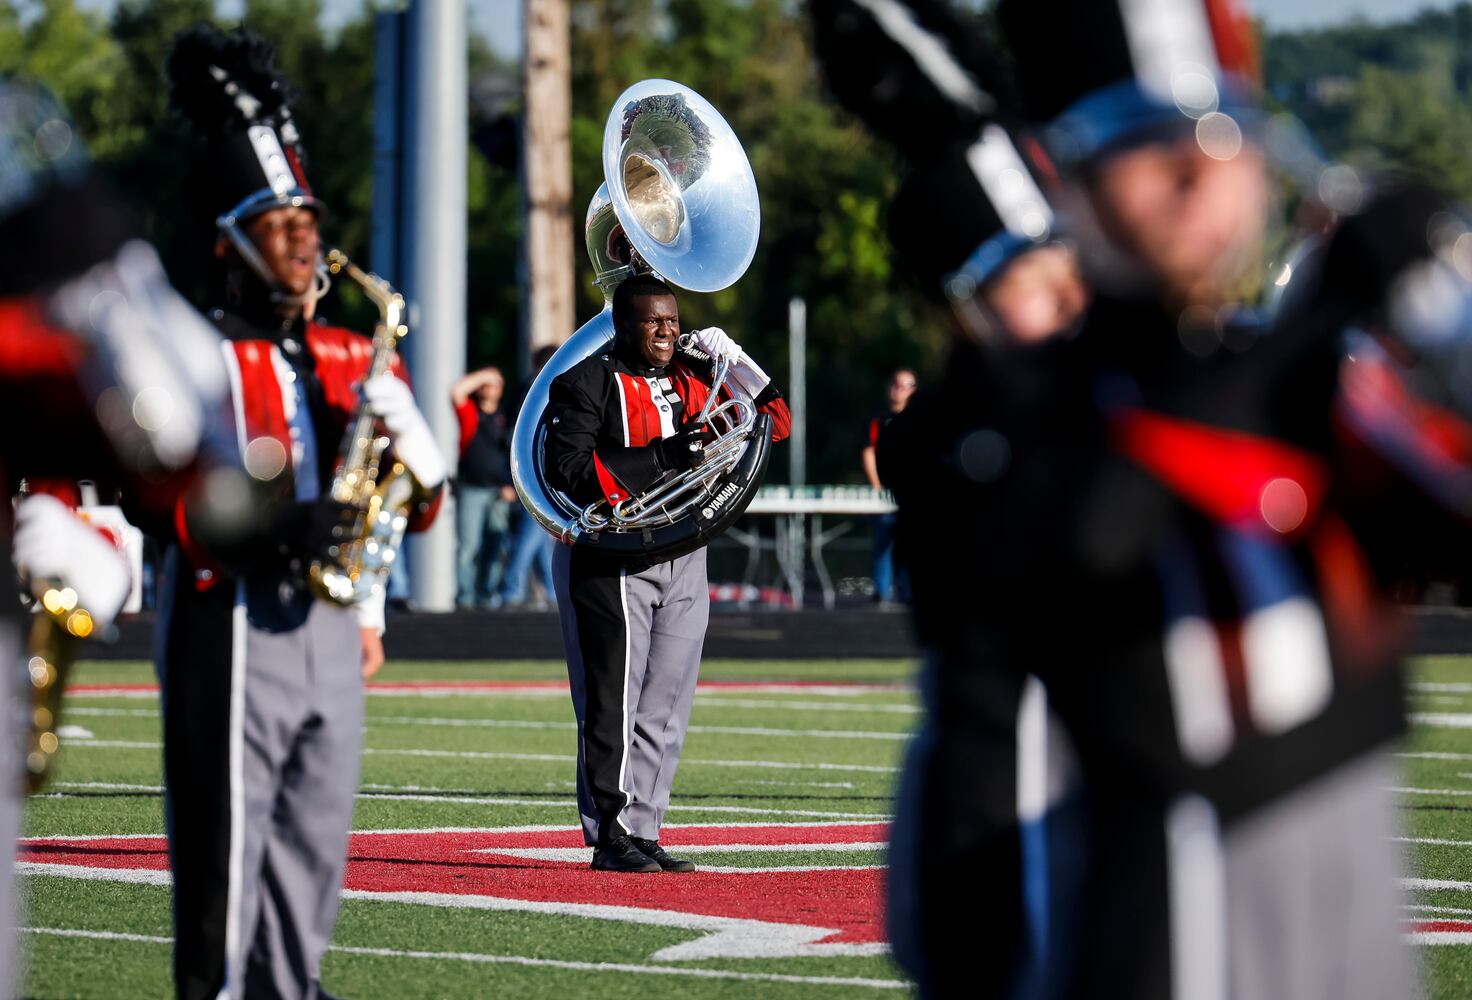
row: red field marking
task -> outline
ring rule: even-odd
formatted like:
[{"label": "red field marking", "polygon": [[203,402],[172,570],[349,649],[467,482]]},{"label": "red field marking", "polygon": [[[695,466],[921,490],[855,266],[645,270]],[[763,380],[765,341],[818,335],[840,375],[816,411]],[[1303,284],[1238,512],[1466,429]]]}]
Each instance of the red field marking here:
[{"label": "red field marking", "polygon": [[[583,848],[581,831],[561,830],[355,832],[350,841],[346,888],[358,895],[436,898],[438,905],[455,905],[453,897],[466,896],[465,905],[524,902],[530,908],[721,931],[725,922],[742,922],[750,945],[723,943],[724,954],[771,953],[774,940],[790,954],[867,951],[883,947],[882,872],[874,868],[793,871],[701,872],[676,876],[633,876],[591,871],[586,862],[551,861],[497,853],[497,848]],[[160,872],[168,868],[167,844],[163,838],[110,838],[22,840],[20,859],[31,871],[52,865],[101,870]],[[887,824],[868,823],[827,826],[692,826],[667,829],[662,842],[673,848],[731,844],[812,845],[867,844],[887,839]],[[797,936],[777,930],[783,926],[812,931]]]},{"label": "red field marking", "polygon": [[158,685],[150,683],[124,683],[122,684],[71,684],[67,686],[66,693],[73,696],[143,693],[158,693]]},{"label": "red field marking", "polygon": [[[408,681],[404,682],[372,682],[365,686],[370,693],[427,692],[460,693],[510,691],[567,691],[566,681]],[[856,682],[810,681],[700,681],[697,688],[704,690],[778,691],[785,690],[840,689],[850,693],[908,691],[910,686],[903,684],[876,684]],[[118,684],[78,684],[68,686],[68,693],[74,696],[157,693],[158,685],[150,683],[122,683]]]},{"label": "red field marking", "polygon": [[1415,920],[1406,922],[1406,931],[1413,933],[1453,933],[1472,934],[1472,921],[1441,919],[1443,920]]}]

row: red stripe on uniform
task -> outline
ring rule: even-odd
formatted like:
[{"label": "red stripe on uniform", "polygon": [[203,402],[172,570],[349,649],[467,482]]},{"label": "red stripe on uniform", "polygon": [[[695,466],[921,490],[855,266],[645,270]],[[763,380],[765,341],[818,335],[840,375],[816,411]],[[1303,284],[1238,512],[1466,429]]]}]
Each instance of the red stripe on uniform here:
[{"label": "red stripe on uniform", "polygon": [[614,475],[601,460],[595,450],[593,455],[595,471],[601,488],[609,504],[615,505],[629,496],[629,492],[619,483]]},{"label": "red stripe on uniform", "polygon": [[290,426],[286,417],[282,389],[271,356],[271,345],[264,341],[237,341],[232,345],[238,358],[241,380],[241,403],[245,421],[245,437],[247,441],[266,436],[277,438],[287,455],[291,454]]},{"label": "red stripe on uniform", "polygon": [[617,373],[624,391],[625,417],[628,434],[627,444],[632,447],[643,446],[660,437],[658,433],[658,414],[654,413],[654,433],[650,428],[650,414],[655,408],[646,382],[642,379],[622,373]]},{"label": "red stripe on uniform", "polygon": [[[1117,415],[1113,426],[1115,446],[1187,502],[1219,523],[1245,530],[1291,536],[1312,523],[1323,501],[1327,476],[1322,464],[1307,454],[1281,442],[1143,410],[1127,409]],[[1289,523],[1282,520],[1275,501],[1296,486],[1304,506]]]}]

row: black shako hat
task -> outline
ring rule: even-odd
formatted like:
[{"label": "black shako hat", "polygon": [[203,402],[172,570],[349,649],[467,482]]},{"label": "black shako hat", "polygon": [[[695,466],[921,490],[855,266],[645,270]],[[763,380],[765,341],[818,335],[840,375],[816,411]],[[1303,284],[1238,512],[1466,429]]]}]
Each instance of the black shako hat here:
[{"label": "black shako hat", "polygon": [[1029,250],[1047,243],[1054,234],[1054,215],[1038,179],[1047,169],[1039,151],[1025,144],[1020,148],[1000,125],[987,125],[970,143],[955,143],[910,170],[891,204],[888,231],[897,256],[928,291],[964,301],[1009,262]]},{"label": "black shako hat", "polygon": [[137,220],[94,170],[83,140],[58,100],[41,84],[26,79],[0,77],[0,296],[24,295],[53,286],[113,256],[123,244],[139,235]]},{"label": "black shako hat", "polygon": [[1253,122],[1260,76],[1256,43],[1250,19],[1235,0],[999,0],[997,14],[1004,38],[1015,60],[1023,119],[1037,127],[1048,150],[1063,171],[1119,147],[1171,131],[1194,127],[1219,132]]},{"label": "black shako hat", "polygon": [[929,155],[936,145],[964,141],[998,116],[1000,78],[994,57],[978,29],[975,16],[956,11],[948,0],[811,0],[814,41],[828,87],[838,102],[861,118],[872,133],[898,147],[906,156]]},{"label": "black shako hat", "polygon": [[274,64],[275,52],[268,42],[242,28],[228,33],[208,24],[200,24],[177,34],[167,64],[173,106],[191,125],[204,144],[191,171],[191,191],[200,208],[214,215],[222,231],[270,209],[295,205],[322,211],[323,207],[313,195],[305,170],[304,155],[288,103],[294,95]]}]

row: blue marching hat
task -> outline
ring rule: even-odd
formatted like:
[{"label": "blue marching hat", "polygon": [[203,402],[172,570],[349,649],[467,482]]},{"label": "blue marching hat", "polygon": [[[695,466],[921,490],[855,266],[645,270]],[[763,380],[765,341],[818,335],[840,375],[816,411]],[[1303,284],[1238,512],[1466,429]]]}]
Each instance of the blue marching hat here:
[{"label": "blue marching hat", "polygon": [[1060,169],[1067,171],[1131,143],[1197,130],[1198,136],[1242,135],[1243,126],[1255,124],[1260,74],[1256,44],[1250,19],[1234,0],[1000,0],[996,10],[1004,38],[1015,60],[1023,118],[1036,128]]}]

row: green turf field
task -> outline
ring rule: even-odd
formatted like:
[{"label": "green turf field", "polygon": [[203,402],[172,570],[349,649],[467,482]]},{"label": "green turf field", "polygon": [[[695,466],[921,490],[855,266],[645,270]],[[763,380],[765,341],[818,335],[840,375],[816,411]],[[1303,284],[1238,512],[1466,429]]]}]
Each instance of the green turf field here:
[{"label": "green turf field", "polygon": [[[883,828],[906,735],[918,719],[906,662],[756,662],[711,661],[701,679],[741,684],[700,690],[665,835],[706,870],[699,876],[606,876],[587,872],[573,823],[571,712],[554,663],[397,663],[385,668],[375,684],[517,682],[519,687],[467,690],[379,689],[369,697],[365,755],[345,902],[323,981],[337,995],[388,997],[646,996],[652,988],[692,997],[880,997],[907,990],[876,937]],[[129,856],[99,878],[35,863],[26,868],[26,997],[157,997],[169,994],[170,914],[161,858],[162,807],[157,697],[146,691],[86,691],[86,686],[139,685],[153,680],[146,664],[86,664],[78,673],[65,722],[91,734],[67,741],[49,794],[29,803],[26,835],[56,838],[58,863],[80,843],[66,837],[132,836],[128,841],[86,840],[94,857],[112,847]],[[1419,661],[1413,710],[1425,714],[1400,758],[1410,876],[1449,884],[1412,890],[1406,915],[1454,941],[1472,940],[1472,838],[1466,833],[1472,790],[1472,657]],[[1472,996],[1472,948],[1462,942],[1419,946],[1433,998]]]}]

